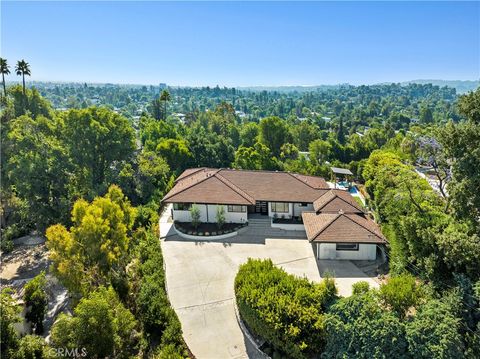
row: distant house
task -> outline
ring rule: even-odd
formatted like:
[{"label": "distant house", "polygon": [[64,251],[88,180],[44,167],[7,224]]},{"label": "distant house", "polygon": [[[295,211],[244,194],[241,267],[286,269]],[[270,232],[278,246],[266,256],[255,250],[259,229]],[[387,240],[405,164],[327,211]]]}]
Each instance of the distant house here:
[{"label": "distant house", "polygon": [[302,156],[307,160],[311,159],[310,158],[310,152],[308,151],[299,151],[299,156]]},{"label": "distant house", "polygon": [[244,118],[248,116],[242,111],[237,111],[239,110],[235,111],[235,114],[240,118]]},{"label": "distant house", "polygon": [[[172,216],[174,221],[183,222],[191,222],[190,207],[195,203],[199,208],[201,222],[216,223],[217,206],[224,206],[225,221],[232,223],[247,223],[251,217],[263,216],[273,218],[272,223],[281,218],[283,220],[291,219],[294,226],[303,225],[308,240],[313,243],[318,259],[347,259],[372,260],[376,258],[376,245],[384,245],[386,241],[376,223],[367,217],[362,208],[348,192],[336,189],[330,189],[323,178],[286,172],[201,168],[193,168],[185,170],[177,179],[174,186],[164,198],[163,202],[173,204]],[[283,228],[289,230],[288,222]]]},{"label": "distant house", "polygon": [[182,113],[174,113],[171,115],[175,117],[180,121],[178,122],[185,123],[185,119],[186,115]]}]

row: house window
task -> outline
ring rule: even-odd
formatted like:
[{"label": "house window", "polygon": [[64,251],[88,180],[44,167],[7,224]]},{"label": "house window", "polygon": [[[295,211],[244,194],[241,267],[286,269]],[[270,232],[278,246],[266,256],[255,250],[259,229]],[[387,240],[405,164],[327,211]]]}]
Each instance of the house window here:
[{"label": "house window", "polygon": [[299,207],[307,207],[308,205],[308,203],[299,203]]},{"label": "house window", "polygon": [[288,213],[289,211],[289,203],[281,202],[271,202],[271,211],[273,212],[284,213]]},{"label": "house window", "polygon": [[192,204],[190,203],[174,203],[173,206],[174,210],[190,210]]},{"label": "house window", "polygon": [[358,251],[359,247],[358,243],[337,243],[336,246],[336,250],[339,251]]},{"label": "house window", "polygon": [[228,212],[245,212],[247,211],[247,207],[242,205],[228,205]]}]

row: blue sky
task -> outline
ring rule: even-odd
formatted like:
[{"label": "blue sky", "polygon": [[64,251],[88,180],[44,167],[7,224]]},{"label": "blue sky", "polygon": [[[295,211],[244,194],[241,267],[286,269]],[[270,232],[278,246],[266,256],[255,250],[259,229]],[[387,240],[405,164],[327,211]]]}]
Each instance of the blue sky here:
[{"label": "blue sky", "polygon": [[159,84],[200,86],[205,85],[236,86],[263,85],[309,85],[342,83],[365,84],[422,79],[474,80],[480,77],[480,2],[184,2],[9,2],[1,1],[1,56],[8,59],[11,66],[22,57],[30,63],[34,80]]}]

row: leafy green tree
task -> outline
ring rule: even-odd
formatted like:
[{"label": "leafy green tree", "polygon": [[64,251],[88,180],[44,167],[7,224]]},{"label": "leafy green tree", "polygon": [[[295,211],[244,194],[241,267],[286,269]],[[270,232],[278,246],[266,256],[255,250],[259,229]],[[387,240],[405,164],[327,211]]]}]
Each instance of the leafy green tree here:
[{"label": "leafy green tree", "polygon": [[170,100],[171,102],[171,96],[168,90],[164,89],[161,93],[160,98],[160,102],[161,100],[164,104],[164,108],[163,115],[164,115],[163,119],[166,120],[167,116],[167,104]]},{"label": "leafy green tree", "polygon": [[57,221],[64,221],[70,205],[69,186],[72,167],[66,150],[62,142],[58,138],[57,122],[40,116],[35,120],[26,116],[20,116],[11,122],[8,137],[11,154],[6,167],[8,182],[15,187],[17,196],[22,199],[28,204],[29,216],[39,230],[43,230],[51,223]]},{"label": "leafy green tree", "polygon": [[459,112],[469,120],[476,124],[480,124],[480,87],[475,90],[462,96],[458,100],[458,104]]},{"label": "leafy green tree", "polygon": [[380,306],[373,291],[365,291],[361,292],[346,298],[342,298],[332,306],[325,319],[326,345],[323,356],[327,358],[400,358],[408,358],[408,344],[405,338],[405,326],[397,316]]},{"label": "leafy green tree", "polygon": [[31,74],[30,66],[26,61],[22,59],[23,60],[18,61],[16,65],[15,70],[17,75],[22,76],[23,92],[23,94],[26,101],[26,96],[25,75],[30,76]]},{"label": "leafy green tree", "polygon": [[184,140],[167,139],[160,142],[157,147],[156,150],[157,153],[166,160],[171,170],[178,174],[179,174],[186,169],[191,161],[192,155],[189,150],[187,144]]},{"label": "leafy green tree", "polygon": [[480,163],[480,116],[477,114],[480,113],[479,105],[480,101],[480,88],[470,94],[460,97],[459,102],[459,108],[461,112],[468,120],[457,124],[450,122],[439,130],[438,139],[442,146],[444,155],[451,166],[451,173],[452,177],[447,186],[448,194],[453,207],[458,218],[469,220],[476,225],[477,231],[480,235],[480,195],[476,189],[480,180],[480,174],[478,170]]},{"label": "leafy green tree", "polygon": [[192,204],[190,210],[191,222],[194,228],[196,228],[199,226],[200,222],[200,216],[201,216],[199,207],[195,204]]},{"label": "leafy green tree", "polygon": [[15,353],[13,357],[16,359],[52,359],[56,357],[55,352],[50,349],[53,349],[49,347],[45,341],[41,336],[33,335],[27,335],[20,339],[18,349]]},{"label": "leafy green tree", "polygon": [[53,263],[53,270],[67,288],[75,293],[86,294],[92,287],[109,284],[116,275],[124,270],[126,264],[130,234],[135,218],[136,211],[122,192],[117,186],[112,185],[105,196],[95,198],[92,203],[82,200],[76,201],[72,211],[72,219],[73,225],[69,231],[62,225],[55,225],[48,228],[46,233],[47,239],[47,246],[50,251],[50,258]]},{"label": "leafy green tree", "polygon": [[49,119],[54,119],[54,112],[50,103],[46,99],[41,96],[36,88],[26,89],[24,94],[22,87],[19,85],[16,85],[9,87],[8,92],[13,100],[13,104],[15,117],[26,115],[35,119],[40,116],[43,116]]},{"label": "leafy green tree", "polygon": [[309,147],[309,144],[318,138],[318,133],[319,131],[318,127],[303,120],[301,123],[292,128],[292,134],[295,142],[294,143],[299,149],[301,151],[308,151]]},{"label": "leafy green tree", "polygon": [[406,337],[409,347],[409,351],[414,358],[453,358],[457,357],[459,358],[463,356],[463,345],[461,336],[459,332],[460,325],[460,321],[452,315],[453,308],[438,300],[430,300],[424,305],[420,307],[414,319],[406,324]]},{"label": "leafy green tree", "polygon": [[13,297],[13,290],[9,288],[3,288],[0,293],[0,343],[1,354],[6,358],[12,358],[12,354],[18,347],[18,341],[19,339],[14,327],[14,324],[20,321],[20,316],[21,308],[17,305],[15,300]]},{"label": "leafy green tree", "polygon": [[235,153],[235,159],[234,164],[235,168],[244,169],[260,169],[261,161],[260,154],[256,151],[254,147],[248,147],[240,146]]},{"label": "leafy green tree", "polygon": [[280,156],[281,146],[289,141],[290,137],[289,129],[287,123],[279,117],[272,116],[265,118],[260,121],[259,128],[260,142],[269,148],[272,152],[274,156]]},{"label": "leafy green tree", "polygon": [[332,148],[331,144],[327,141],[322,140],[318,139],[310,143],[309,147],[310,157],[311,161],[312,161],[316,164],[322,164],[326,161],[330,159]]},{"label": "leafy green tree", "polygon": [[169,138],[174,139],[179,139],[179,136],[175,127],[175,126],[160,119],[159,120],[155,120],[149,117],[141,117],[139,125],[140,135],[140,139],[144,147],[150,150],[154,151],[159,143],[164,140]]},{"label": "leafy green tree", "polygon": [[479,238],[475,231],[469,223],[459,221],[450,214],[445,212],[445,203],[441,196],[434,192],[428,183],[414,172],[413,168],[403,163],[398,156],[390,152],[374,151],[365,165],[363,175],[366,181],[366,188],[373,200],[370,204],[374,207],[391,245],[391,268],[397,273],[417,267],[422,269],[413,272],[420,271],[421,275],[440,283],[452,278],[452,272],[457,269],[478,279],[478,256],[480,245]]},{"label": "leafy green tree", "polygon": [[139,196],[142,202],[143,203],[147,203],[152,199],[159,203],[168,189],[169,182],[169,178],[171,174],[170,168],[165,159],[155,152],[146,150],[144,149],[140,154],[138,160],[138,176],[137,174]]},{"label": "leafy green tree", "polygon": [[294,160],[298,158],[299,154],[298,148],[294,145],[290,143],[285,143],[287,144],[282,145],[281,149],[280,158],[283,160]]},{"label": "leafy green tree", "polygon": [[45,272],[42,272],[25,285],[24,290],[24,300],[28,310],[25,317],[31,323],[36,334],[41,334],[43,331],[43,321],[47,310],[48,300],[46,292],[46,281]]},{"label": "leafy green tree", "polygon": [[345,131],[344,127],[343,118],[341,117],[339,121],[337,132],[337,139],[340,144],[345,144]]},{"label": "leafy green tree", "polygon": [[225,210],[223,205],[217,205],[216,210],[216,220],[217,226],[220,230],[222,228],[225,222]]},{"label": "leafy green tree", "polygon": [[427,106],[422,106],[420,109],[420,122],[424,124],[429,124],[433,122],[433,114],[431,109]]},{"label": "leafy green tree", "polygon": [[421,290],[417,284],[415,279],[413,276],[406,274],[390,278],[387,283],[381,284],[379,291],[379,297],[384,304],[395,312],[400,318],[404,318],[410,308],[416,306],[421,298]]},{"label": "leafy green tree", "polygon": [[2,75],[2,82],[5,98],[7,95],[6,88],[5,75],[11,74],[10,73],[10,72],[8,64],[6,59],[2,58],[0,58],[0,71]]},{"label": "leafy green tree", "polygon": [[248,122],[242,126],[240,131],[241,145],[245,147],[253,147],[256,142],[257,142],[259,131],[258,124],[254,122]]},{"label": "leafy green tree", "polygon": [[71,348],[84,348],[88,357],[102,358],[107,357],[129,358],[138,344],[139,334],[137,330],[138,324],[131,312],[125,308],[112,288],[101,287],[81,300],[75,308],[73,316],[62,314],[52,328],[51,335],[51,340],[54,347]]},{"label": "leafy green tree", "polygon": [[158,97],[153,100],[150,107],[150,111],[155,120],[162,120],[163,118],[163,113],[162,102],[160,98],[161,97]]},{"label": "leafy green tree", "polygon": [[119,171],[123,164],[132,158],[135,148],[135,135],[132,127],[126,118],[108,109],[91,107],[87,109],[77,110],[72,110],[62,113],[62,118],[64,125],[62,132],[62,139],[68,149],[69,155],[75,167],[75,181],[79,194],[86,195],[92,197],[106,190],[109,184],[116,182],[115,174]]},{"label": "leafy green tree", "polygon": [[198,167],[210,167],[214,168],[229,167],[234,160],[234,149],[230,139],[224,137],[211,132],[207,132],[204,127],[203,127],[197,123],[189,129],[186,139],[190,152],[192,155],[192,163]]}]

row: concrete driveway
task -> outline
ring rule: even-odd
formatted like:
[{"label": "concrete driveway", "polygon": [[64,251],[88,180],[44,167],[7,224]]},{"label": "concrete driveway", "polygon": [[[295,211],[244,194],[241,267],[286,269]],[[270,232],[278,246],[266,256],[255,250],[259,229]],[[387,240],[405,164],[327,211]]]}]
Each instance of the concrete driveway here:
[{"label": "concrete driveway", "polygon": [[326,272],[331,273],[335,279],[335,282],[340,296],[350,296],[352,293],[352,285],[357,282],[362,281],[368,282],[371,288],[379,288],[379,283],[359,269],[355,264],[348,260],[317,260],[318,269],[322,278]]},{"label": "concrete driveway", "polygon": [[[201,242],[185,240],[169,232],[161,244],[165,263],[168,294],[172,304],[181,321],[184,337],[189,348],[197,358],[217,359],[257,357],[254,349],[244,336],[237,322],[234,307],[234,279],[240,265],[250,258],[269,258],[288,272],[300,276],[306,276],[313,281],[320,281],[320,276],[312,248],[306,239],[291,239],[285,238],[275,239],[252,237],[246,232],[223,242]],[[160,225],[168,226],[164,223]]]},{"label": "concrete driveway", "polygon": [[[325,264],[315,259],[313,248],[306,239],[291,239],[286,236],[282,238],[269,238],[250,229],[235,237],[219,242],[190,241],[181,238],[171,229],[171,224],[164,220],[160,224],[160,231],[164,238],[161,243],[165,263],[168,294],[171,302],[181,322],[185,341],[195,356],[200,359],[255,358],[259,356],[250,342],[243,334],[237,322],[234,308],[234,279],[240,265],[250,258],[271,258],[274,263],[290,273],[299,276],[305,276],[316,283],[321,280],[320,274],[324,268],[335,271],[337,284],[341,294],[348,293],[348,286],[359,278],[363,281],[362,272],[349,261],[329,261]],[[353,278],[345,277],[353,274]]]}]

